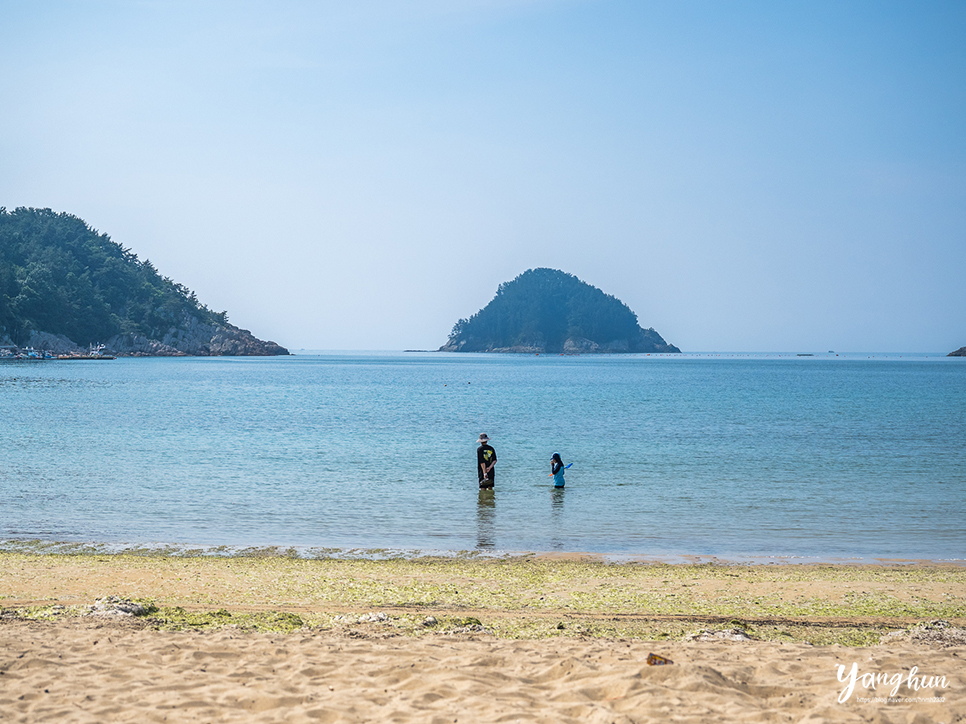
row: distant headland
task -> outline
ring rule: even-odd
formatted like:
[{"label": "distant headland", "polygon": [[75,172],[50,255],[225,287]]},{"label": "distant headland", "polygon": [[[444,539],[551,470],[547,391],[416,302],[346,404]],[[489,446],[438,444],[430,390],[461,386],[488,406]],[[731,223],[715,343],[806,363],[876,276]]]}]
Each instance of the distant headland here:
[{"label": "distant headland", "polygon": [[454,326],[447,342],[438,351],[455,352],[506,352],[529,353],[679,353],[680,349],[668,343],[652,328],[642,329],[635,313],[619,299],[562,271],[546,268],[529,269],[511,281],[500,285],[493,300],[469,319],[460,319]]},{"label": "distant headland", "polygon": [[250,332],[228,323],[227,312],[214,312],[199,302],[193,291],[161,275],[149,261],[140,261],[134,253],[94,230],[76,216],[47,209],[18,208],[11,212],[0,206],[0,345],[29,347],[57,354],[73,354],[95,345],[105,353],[120,356],[259,356],[288,355],[289,351],[273,342],[256,339]]},{"label": "distant headland", "polygon": [[950,353],[946,356],[959,357],[966,357],[966,347],[962,347],[957,350]]}]

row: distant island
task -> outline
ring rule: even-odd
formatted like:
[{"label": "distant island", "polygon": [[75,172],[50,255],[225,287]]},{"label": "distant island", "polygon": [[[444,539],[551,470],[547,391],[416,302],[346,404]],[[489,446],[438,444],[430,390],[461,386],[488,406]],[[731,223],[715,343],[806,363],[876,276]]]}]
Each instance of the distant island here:
[{"label": "distant island", "polygon": [[546,268],[529,269],[511,281],[500,285],[493,300],[469,319],[460,319],[454,326],[447,342],[438,351],[453,352],[580,353],[679,353],[680,349],[667,343],[653,328],[641,329],[636,314],[620,300],[562,271]]},{"label": "distant island", "polygon": [[946,356],[962,357],[966,357],[966,347],[961,347],[961,348],[951,353]]},{"label": "distant island", "polygon": [[83,220],[66,213],[56,213],[49,209],[19,208],[11,212],[0,206],[0,345],[28,347],[60,354],[70,354],[95,345],[117,356],[215,356],[226,355],[255,356],[286,355],[290,352],[273,342],[256,339],[249,331],[228,324],[227,312],[214,312],[198,301],[194,292],[160,274],[148,260],[141,262],[134,253],[89,227]]}]

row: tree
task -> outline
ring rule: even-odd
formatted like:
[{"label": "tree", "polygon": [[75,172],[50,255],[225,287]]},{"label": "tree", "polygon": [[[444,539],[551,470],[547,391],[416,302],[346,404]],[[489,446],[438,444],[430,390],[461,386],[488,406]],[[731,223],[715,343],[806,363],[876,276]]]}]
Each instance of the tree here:
[{"label": "tree", "polygon": [[90,227],[78,217],[48,209],[18,208],[11,212],[0,206],[0,334],[22,345],[32,330],[61,334],[82,346],[105,340],[118,333],[135,333],[151,337],[162,334],[191,317],[210,324],[227,324],[227,313],[216,314],[200,304],[193,292],[161,275],[150,261],[141,262],[135,254]]}]

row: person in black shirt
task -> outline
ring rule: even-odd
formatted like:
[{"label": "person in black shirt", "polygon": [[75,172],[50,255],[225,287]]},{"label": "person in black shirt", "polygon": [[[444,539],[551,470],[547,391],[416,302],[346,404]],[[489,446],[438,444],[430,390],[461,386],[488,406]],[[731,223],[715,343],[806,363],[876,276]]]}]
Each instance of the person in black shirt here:
[{"label": "person in black shirt", "polygon": [[494,467],[497,461],[497,457],[494,449],[488,444],[489,438],[485,433],[481,433],[477,441],[480,445],[477,452],[477,469],[480,489],[493,488],[495,484],[495,472]]}]

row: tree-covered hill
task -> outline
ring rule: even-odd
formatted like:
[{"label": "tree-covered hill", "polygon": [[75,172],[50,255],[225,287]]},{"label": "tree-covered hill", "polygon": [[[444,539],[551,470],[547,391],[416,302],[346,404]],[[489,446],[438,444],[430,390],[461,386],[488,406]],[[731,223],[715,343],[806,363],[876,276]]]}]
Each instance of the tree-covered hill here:
[{"label": "tree-covered hill", "polygon": [[200,303],[192,291],[160,274],[148,260],[141,262],[135,254],[74,216],[45,209],[18,208],[12,212],[0,207],[0,343],[49,347],[55,337],[61,346],[104,344],[119,354],[287,354],[286,350],[271,342],[258,341],[250,333],[228,324],[226,312],[215,312]]},{"label": "tree-covered hill", "polygon": [[460,319],[454,326],[448,342],[439,350],[469,352],[649,352],[681,352],[678,348],[669,344],[653,329],[642,329],[634,312],[618,299],[564,272],[546,268],[536,268],[525,272],[513,280],[500,285],[493,300],[469,319]]}]

